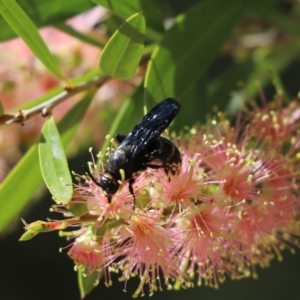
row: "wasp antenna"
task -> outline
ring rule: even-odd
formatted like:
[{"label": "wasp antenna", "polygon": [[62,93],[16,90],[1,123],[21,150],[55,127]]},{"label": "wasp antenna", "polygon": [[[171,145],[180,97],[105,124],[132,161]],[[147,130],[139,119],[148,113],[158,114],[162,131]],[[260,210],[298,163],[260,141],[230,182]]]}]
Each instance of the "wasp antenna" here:
[{"label": "wasp antenna", "polygon": [[87,172],[89,176],[95,184],[96,184],[101,187],[102,187],[100,184],[91,173],[89,169],[84,165],[82,165],[83,169]]}]

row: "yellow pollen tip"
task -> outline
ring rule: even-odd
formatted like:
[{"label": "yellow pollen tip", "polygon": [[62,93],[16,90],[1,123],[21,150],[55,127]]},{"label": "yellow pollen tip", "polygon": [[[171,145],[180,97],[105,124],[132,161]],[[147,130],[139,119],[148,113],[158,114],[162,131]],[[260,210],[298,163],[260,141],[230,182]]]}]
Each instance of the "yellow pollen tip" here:
[{"label": "yellow pollen tip", "polygon": [[125,173],[124,169],[120,169],[119,172],[121,176],[121,181],[124,182],[125,180]]}]

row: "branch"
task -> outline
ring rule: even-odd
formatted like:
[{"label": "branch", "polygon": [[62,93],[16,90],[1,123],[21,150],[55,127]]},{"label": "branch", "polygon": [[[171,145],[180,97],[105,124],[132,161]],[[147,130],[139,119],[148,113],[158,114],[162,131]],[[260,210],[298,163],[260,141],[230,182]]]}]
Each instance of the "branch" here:
[{"label": "branch", "polygon": [[24,124],[25,121],[34,116],[41,113],[44,117],[48,115],[50,110],[57,105],[65,100],[78,93],[89,89],[93,87],[100,87],[111,77],[105,76],[95,78],[90,81],[78,84],[73,87],[65,87],[63,91],[57,95],[44,102],[29,109],[21,110],[14,115],[4,114],[0,116],[0,124],[4,124],[19,123]]}]

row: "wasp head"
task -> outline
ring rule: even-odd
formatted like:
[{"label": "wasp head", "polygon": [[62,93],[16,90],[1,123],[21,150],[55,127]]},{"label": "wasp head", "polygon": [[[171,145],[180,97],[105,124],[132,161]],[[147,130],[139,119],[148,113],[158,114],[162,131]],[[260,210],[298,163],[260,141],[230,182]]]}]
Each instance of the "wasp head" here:
[{"label": "wasp head", "polygon": [[108,172],[105,172],[100,178],[100,179],[99,183],[91,173],[89,169],[84,166],[83,167],[90,177],[94,183],[101,187],[104,192],[106,193],[109,204],[111,201],[112,195],[114,195],[117,191],[119,187],[119,183],[118,182],[115,178],[114,175]]},{"label": "wasp head", "polygon": [[119,187],[119,184],[112,174],[111,174],[107,172],[101,176],[100,181],[98,184],[108,195],[112,195],[116,193]]}]

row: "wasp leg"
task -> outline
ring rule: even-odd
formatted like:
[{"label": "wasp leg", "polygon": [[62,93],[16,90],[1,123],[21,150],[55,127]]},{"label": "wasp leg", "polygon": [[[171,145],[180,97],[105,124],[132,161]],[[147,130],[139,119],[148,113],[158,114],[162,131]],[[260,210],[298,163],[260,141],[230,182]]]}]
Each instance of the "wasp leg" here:
[{"label": "wasp leg", "polygon": [[111,203],[112,197],[112,195],[106,195],[108,203]]},{"label": "wasp leg", "polygon": [[171,179],[169,175],[168,174],[170,170],[173,175],[174,175],[170,167],[171,166],[165,165],[160,165],[150,164],[146,164],[145,167],[148,167],[154,169],[158,169],[163,168],[165,172],[168,177],[168,179],[169,183]]},{"label": "wasp leg", "polygon": [[[89,169],[85,166],[84,165],[82,166],[83,168],[88,174],[91,179],[94,183],[102,188],[103,188],[100,183],[101,182],[97,182],[97,181],[91,173]],[[112,197],[112,195],[106,195],[108,203],[111,203]]]},{"label": "wasp leg", "polygon": [[101,187],[100,183],[97,181],[91,173],[90,171],[86,166],[82,165],[83,169],[87,172],[89,176],[95,184]]},{"label": "wasp leg", "polygon": [[134,178],[130,178],[128,182],[129,186],[129,191],[133,198],[134,206],[134,210],[135,208],[136,200],[135,195],[133,189],[133,184],[135,180]]}]

